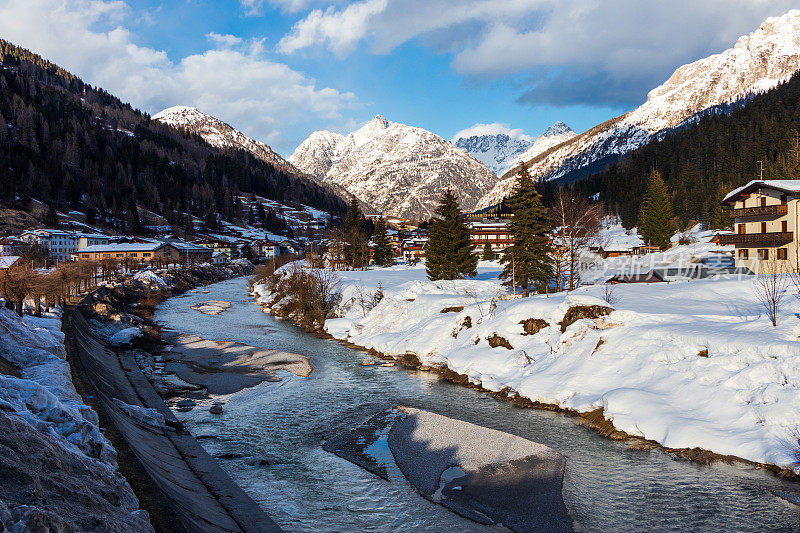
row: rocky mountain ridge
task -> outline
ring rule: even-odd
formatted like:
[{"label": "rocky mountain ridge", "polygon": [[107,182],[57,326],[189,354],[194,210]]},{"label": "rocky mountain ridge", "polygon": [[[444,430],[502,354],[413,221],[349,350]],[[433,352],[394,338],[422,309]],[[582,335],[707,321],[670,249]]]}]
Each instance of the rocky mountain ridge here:
[{"label": "rocky mountain ridge", "polygon": [[467,137],[460,137],[454,140],[455,146],[465,149],[471,155],[483,163],[497,175],[501,176],[515,167],[520,160],[527,161],[550,148],[563,142],[577,135],[569,126],[559,121],[552,125],[541,135],[534,139],[522,135],[512,136],[503,133],[484,135],[474,135]]},{"label": "rocky mountain ridge", "polygon": [[[649,92],[646,102],[633,111],[610,120],[526,160],[526,164],[534,177],[547,180],[559,179],[577,179],[604,166],[609,162],[657,138],[662,138],[674,129],[690,123],[706,113],[724,109],[746,100],[749,95],[766,91],[785,81],[800,68],[800,10],[792,10],[782,16],[768,18],[753,32],[739,38],[733,47],[722,52],[680,67],[663,84]],[[488,207],[497,203],[509,194],[517,178],[510,170],[477,204],[478,208]]]},{"label": "rocky mountain ridge", "polygon": [[228,124],[193,107],[183,106],[173,106],[153,115],[152,119],[171,126],[193,132],[201,137],[212,146],[223,149],[240,149],[251,153],[258,158],[290,172],[299,173],[298,169],[275,152],[267,145],[251,138]]},{"label": "rocky mountain ridge", "polygon": [[431,217],[444,189],[452,188],[458,196],[462,209],[472,210],[479,199],[493,186],[497,178],[484,164],[442,138],[424,129],[390,121],[378,114],[361,128],[346,135],[328,131],[315,131],[289,156],[289,162],[323,183],[341,187],[360,200],[368,211],[406,218],[422,219]]}]

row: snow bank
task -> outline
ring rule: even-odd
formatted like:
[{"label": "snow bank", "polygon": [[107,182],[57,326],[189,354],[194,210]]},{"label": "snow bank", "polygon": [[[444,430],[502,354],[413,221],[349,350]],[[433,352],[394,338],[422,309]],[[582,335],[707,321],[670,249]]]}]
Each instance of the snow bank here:
[{"label": "snow bank", "polygon": [[134,280],[139,281],[147,285],[156,286],[164,288],[168,285],[165,280],[152,271],[147,270],[145,271],[138,272],[133,275]]},{"label": "snow bank", "polygon": [[115,333],[108,338],[109,343],[114,346],[119,346],[129,344],[131,343],[133,339],[138,338],[142,336],[142,331],[137,327],[127,327]]},{"label": "snow bank", "polygon": [[[773,328],[752,293],[752,281],[735,279],[614,286],[615,310],[606,316],[579,319],[561,331],[560,323],[569,309],[576,306],[606,306],[601,286],[586,286],[572,292],[513,299],[497,281],[498,264],[481,262],[476,280],[427,282],[424,267],[402,267],[340,273],[343,298],[336,318],[325,321],[326,330],[335,337],[394,356],[415,352],[423,364],[442,364],[495,392],[507,387],[531,399],[587,413],[600,407],[618,429],[676,448],[697,447],[784,467],[794,463],[792,435],[798,430],[800,406],[800,324],[794,313],[800,311],[799,300],[786,297],[777,328]],[[380,282],[385,297],[369,310],[356,303],[358,294],[375,289]],[[530,319],[545,320],[546,326],[534,334],[526,335],[520,322]],[[492,348],[487,340],[492,337],[506,340]]]},{"label": "snow bank", "polygon": [[70,368],[65,358],[64,335],[59,331],[60,321],[57,317],[42,318],[28,317],[20,318],[8,309],[0,308],[0,353],[20,368],[23,379],[0,375],[0,408],[14,411],[33,427],[47,433],[57,442],[67,449],[109,463],[114,463],[116,453],[100,432],[96,413],[89,407],[85,405],[72,384]]}]

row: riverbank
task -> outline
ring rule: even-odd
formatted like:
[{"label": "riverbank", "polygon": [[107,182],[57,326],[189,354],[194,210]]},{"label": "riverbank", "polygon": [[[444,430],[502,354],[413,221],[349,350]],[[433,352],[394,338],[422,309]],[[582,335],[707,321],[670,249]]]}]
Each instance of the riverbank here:
[{"label": "riverbank", "polygon": [[42,318],[27,316],[19,317],[8,309],[0,308],[0,352],[5,362],[0,370],[0,469],[0,530],[13,531],[151,531],[148,512],[144,510],[120,469],[123,460],[101,430],[98,415],[77,392],[71,378],[71,368],[67,361],[59,311],[47,314]]},{"label": "riverbank", "polygon": [[[787,304],[776,329],[761,315],[745,281],[727,280],[616,287],[613,305],[601,299],[602,287],[590,287],[568,294],[508,299],[496,278],[498,267],[482,262],[477,279],[440,282],[425,281],[423,268],[398,267],[340,274],[342,297],[334,311],[339,318],[325,320],[325,331],[333,338],[398,361],[428,366],[448,380],[487,391],[514,404],[568,412],[608,437],[626,440],[636,449],[658,448],[695,461],[740,461],[797,480],[793,435],[797,424],[794,414],[800,407],[800,356],[796,345],[797,325],[792,302]],[[606,315],[565,320],[571,309],[583,306],[610,307]],[[268,286],[258,283],[253,290],[261,304],[274,313],[275,300]],[[372,308],[363,305],[363,295],[373,293],[380,284],[384,298]]]},{"label": "riverbank", "polygon": [[[253,272],[253,265],[244,261],[225,266],[201,265],[181,269],[140,272],[119,282],[98,288],[87,297],[90,305],[87,310],[92,317],[90,321],[94,333],[112,346],[126,350],[134,356],[136,362],[145,369],[150,368],[163,346],[160,336],[160,330],[152,320],[152,311],[158,302],[200,286],[239,276],[248,275]],[[115,444],[117,462],[124,481],[134,499],[138,498],[139,503],[144,510],[139,514],[146,522],[148,518],[157,531],[183,531],[174,513],[167,503],[164,495],[152,481],[122,435],[113,425],[107,413],[101,412],[99,421],[106,430],[106,438]],[[66,366],[77,389],[86,402],[99,409],[94,388],[86,382],[83,372],[75,366],[74,346],[68,343],[67,348],[73,352],[66,355],[73,366]],[[161,393],[169,393],[171,389],[163,389]],[[146,528],[153,529],[148,522]]]}]

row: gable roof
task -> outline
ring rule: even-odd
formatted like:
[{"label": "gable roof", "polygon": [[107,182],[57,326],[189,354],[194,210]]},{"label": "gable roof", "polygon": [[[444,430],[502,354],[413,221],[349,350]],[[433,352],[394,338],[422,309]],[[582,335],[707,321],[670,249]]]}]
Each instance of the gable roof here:
[{"label": "gable roof", "polygon": [[18,256],[0,256],[0,269],[5,269],[11,267],[16,261],[21,258]]},{"label": "gable roof", "polygon": [[765,188],[776,190],[788,194],[800,194],[800,180],[752,180],[747,184],[728,193],[722,201],[721,204],[728,204],[737,200],[742,195],[758,189]]}]

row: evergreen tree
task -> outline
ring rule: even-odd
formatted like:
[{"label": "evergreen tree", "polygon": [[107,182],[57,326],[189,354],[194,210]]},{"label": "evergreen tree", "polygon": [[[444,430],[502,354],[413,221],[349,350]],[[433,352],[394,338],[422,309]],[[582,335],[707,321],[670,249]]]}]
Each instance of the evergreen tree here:
[{"label": "evergreen tree", "polygon": [[482,253],[482,259],[485,261],[490,261],[494,259],[494,254],[492,250],[491,245],[488,241],[484,245]]},{"label": "evergreen tree", "polygon": [[520,166],[518,178],[507,204],[513,216],[508,224],[508,231],[513,242],[505,251],[501,260],[506,265],[501,275],[505,286],[522,287],[523,296],[527,296],[533,286],[542,291],[546,289],[554,276],[549,235],[551,228],[551,220],[547,209],[542,203],[541,196],[537,190],[530,174],[526,167]]},{"label": "evergreen tree", "polygon": [[374,249],[373,256],[374,263],[380,266],[389,266],[392,262],[392,252],[389,243],[387,233],[386,223],[383,217],[380,217],[375,224],[375,232],[373,238]]},{"label": "evergreen tree", "polygon": [[133,197],[131,197],[128,203],[126,213],[126,225],[127,229],[130,234],[138,234],[142,232],[142,227],[141,225],[137,207]]},{"label": "evergreen tree", "polygon": [[364,216],[360,208],[356,198],[352,198],[345,221],[345,259],[352,268],[361,268],[366,265],[366,259],[365,255],[367,241],[364,229]]},{"label": "evergreen tree", "polygon": [[47,228],[58,228],[60,224],[58,216],[56,211],[51,205],[47,211],[44,217],[43,222]]},{"label": "evergreen tree", "polygon": [[436,217],[432,221],[429,231],[429,238],[426,249],[426,269],[428,278],[432,280],[445,279],[459,279],[465,276],[474,277],[477,273],[477,255],[473,254],[469,228],[466,225],[454,194],[449,189],[444,193],[435,213]]},{"label": "evergreen tree", "polygon": [[671,222],[673,211],[668,192],[659,172],[654,169],[651,173],[646,194],[640,209],[640,224],[639,231],[646,243],[664,249],[668,246],[673,233]]}]

